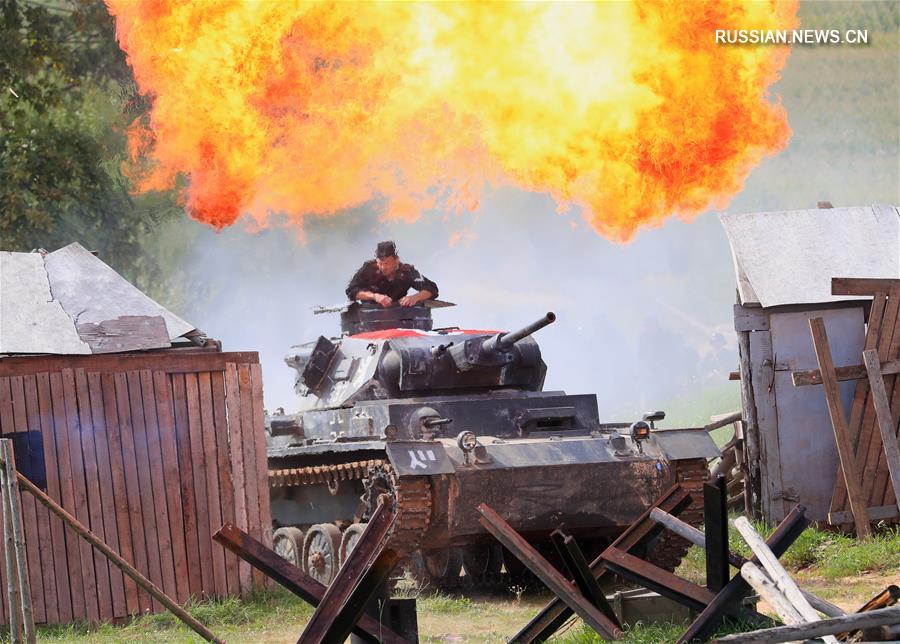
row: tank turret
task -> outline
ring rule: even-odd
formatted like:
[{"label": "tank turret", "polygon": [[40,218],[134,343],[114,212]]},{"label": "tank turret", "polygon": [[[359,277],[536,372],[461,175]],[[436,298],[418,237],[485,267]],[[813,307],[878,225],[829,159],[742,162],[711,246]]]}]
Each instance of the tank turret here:
[{"label": "tank turret", "polygon": [[514,362],[518,357],[514,349],[515,345],[537,331],[547,326],[555,321],[556,317],[554,313],[548,312],[545,316],[515,332],[505,333],[498,333],[487,338],[481,337],[468,338],[459,344],[439,345],[433,355],[439,357],[445,353],[449,353],[459,371],[467,371],[475,367],[492,367],[508,365]]}]

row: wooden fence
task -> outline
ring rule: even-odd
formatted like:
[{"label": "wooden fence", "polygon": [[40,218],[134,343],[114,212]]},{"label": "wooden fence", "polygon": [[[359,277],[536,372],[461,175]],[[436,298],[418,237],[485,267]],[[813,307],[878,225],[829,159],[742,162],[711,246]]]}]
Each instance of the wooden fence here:
[{"label": "wooden fence", "polygon": [[[67,357],[17,357],[0,359],[0,434],[15,441],[17,464],[21,471],[180,604],[190,599],[245,594],[263,578],[211,540],[212,533],[229,521],[270,545],[271,527],[267,481],[261,372],[257,354],[173,350],[155,353]],[[22,498],[26,548],[36,622],[62,624],[81,620],[96,623],[163,608],[26,493]],[[0,602],[0,620],[7,621],[5,601]],[[5,588],[5,570],[0,566],[0,588]]]}]

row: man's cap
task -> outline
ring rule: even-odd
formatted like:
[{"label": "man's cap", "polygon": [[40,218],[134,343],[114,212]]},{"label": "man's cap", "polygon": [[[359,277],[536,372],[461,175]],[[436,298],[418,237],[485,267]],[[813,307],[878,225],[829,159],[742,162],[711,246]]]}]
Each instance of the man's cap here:
[{"label": "man's cap", "polygon": [[376,259],[382,259],[396,255],[396,244],[392,241],[384,241],[377,244],[375,255]]}]

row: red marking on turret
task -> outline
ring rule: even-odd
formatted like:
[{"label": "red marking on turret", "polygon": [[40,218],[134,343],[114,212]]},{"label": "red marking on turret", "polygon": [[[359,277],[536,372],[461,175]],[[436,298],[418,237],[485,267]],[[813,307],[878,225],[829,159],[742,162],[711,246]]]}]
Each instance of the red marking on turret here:
[{"label": "red marking on turret", "polygon": [[383,340],[395,338],[410,337],[425,337],[429,336],[436,337],[456,335],[493,335],[499,332],[495,330],[475,330],[467,329],[453,330],[446,333],[425,332],[419,330],[403,328],[395,328],[361,333],[349,336],[350,339],[362,339]]}]

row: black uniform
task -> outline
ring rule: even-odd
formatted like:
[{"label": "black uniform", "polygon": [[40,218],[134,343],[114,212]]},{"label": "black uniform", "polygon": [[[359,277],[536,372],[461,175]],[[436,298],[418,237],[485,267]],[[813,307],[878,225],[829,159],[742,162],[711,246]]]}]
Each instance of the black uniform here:
[{"label": "black uniform", "polygon": [[411,287],[417,291],[426,290],[432,293],[433,298],[438,297],[438,287],[434,282],[422,276],[413,265],[401,263],[397,271],[389,278],[384,275],[379,271],[375,260],[371,260],[364,263],[362,267],[358,270],[348,284],[346,291],[348,299],[355,300],[359,291],[368,291],[389,296],[393,300],[398,300],[406,296]]}]

